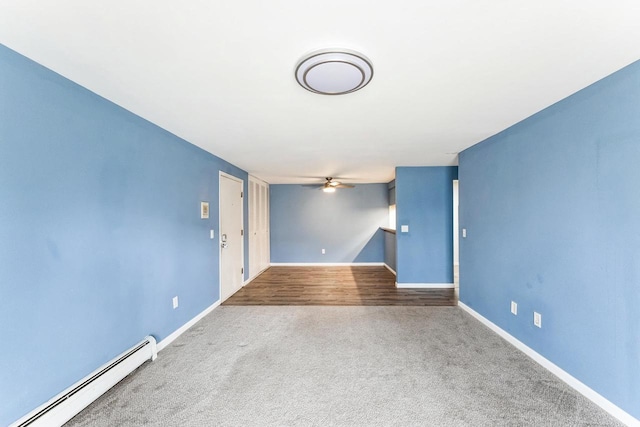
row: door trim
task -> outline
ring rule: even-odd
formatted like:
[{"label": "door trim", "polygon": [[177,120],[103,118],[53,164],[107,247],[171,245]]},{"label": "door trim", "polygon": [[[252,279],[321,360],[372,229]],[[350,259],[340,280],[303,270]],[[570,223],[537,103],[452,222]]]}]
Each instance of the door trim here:
[{"label": "door trim", "polygon": [[[244,186],[244,180],[222,171],[219,171],[218,198],[218,241],[217,245],[219,274],[218,278],[219,290],[219,299],[220,303],[225,302],[222,299],[222,268],[221,237],[221,218],[222,204],[220,186],[221,188],[222,177],[228,178],[241,184],[242,191],[243,195],[241,204],[242,210],[241,208],[240,220],[244,231],[244,235],[241,239],[241,264],[243,269],[246,271],[247,267],[245,264],[244,241],[247,235],[244,222],[244,206],[246,194]],[[241,281],[242,284],[240,288],[244,287],[246,285],[244,273],[242,274]]]}]

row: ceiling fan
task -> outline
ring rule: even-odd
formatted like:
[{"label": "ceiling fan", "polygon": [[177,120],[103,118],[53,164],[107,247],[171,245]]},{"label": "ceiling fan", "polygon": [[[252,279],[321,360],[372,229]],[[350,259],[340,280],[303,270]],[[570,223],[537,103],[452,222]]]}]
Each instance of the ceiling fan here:
[{"label": "ceiling fan", "polygon": [[322,183],[322,188],[324,192],[335,192],[336,188],[353,188],[356,186],[348,184],[344,184],[339,181],[335,180],[331,177],[325,177],[326,181],[323,185]]}]

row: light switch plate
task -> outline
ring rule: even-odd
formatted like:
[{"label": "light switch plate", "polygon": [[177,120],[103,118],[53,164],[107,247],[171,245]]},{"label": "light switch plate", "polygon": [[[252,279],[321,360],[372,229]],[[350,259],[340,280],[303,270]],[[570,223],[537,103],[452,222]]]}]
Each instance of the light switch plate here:
[{"label": "light switch plate", "polygon": [[534,325],[538,327],[539,328],[541,328],[542,321],[541,318],[541,314],[536,312],[534,312]]},{"label": "light switch plate", "polygon": [[173,297],[172,301],[173,305],[173,309],[176,309],[178,306],[178,296],[174,296],[176,297]]},{"label": "light switch plate", "polygon": [[209,217],[209,204],[210,203],[202,201],[204,202],[201,202],[200,209],[201,219],[208,219]]},{"label": "light switch plate", "polygon": [[410,232],[409,231],[409,226],[407,225],[401,225],[401,232],[406,233]]},{"label": "light switch plate", "polygon": [[214,239],[215,235],[215,233],[213,229],[211,230],[210,231],[210,239]]}]

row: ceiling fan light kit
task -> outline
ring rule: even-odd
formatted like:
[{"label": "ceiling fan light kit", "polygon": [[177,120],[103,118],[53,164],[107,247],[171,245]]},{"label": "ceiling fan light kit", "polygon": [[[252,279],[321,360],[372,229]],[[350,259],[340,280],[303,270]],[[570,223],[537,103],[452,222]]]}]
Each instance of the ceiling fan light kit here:
[{"label": "ceiling fan light kit", "polygon": [[345,184],[339,181],[334,180],[332,177],[327,177],[325,178],[326,182],[325,183],[320,185],[320,186],[324,192],[328,193],[332,193],[336,191],[336,188],[353,188],[356,186],[349,184]]},{"label": "ceiling fan light kit", "polygon": [[357,91],[367,85],[373,77],[373,68],[370,60],[360,53],[345,49],[324,49],[312,53],[302,58],[296,67],[295,76],[299,84],[304,88],[314,93],[328,95],[341,95]]}]

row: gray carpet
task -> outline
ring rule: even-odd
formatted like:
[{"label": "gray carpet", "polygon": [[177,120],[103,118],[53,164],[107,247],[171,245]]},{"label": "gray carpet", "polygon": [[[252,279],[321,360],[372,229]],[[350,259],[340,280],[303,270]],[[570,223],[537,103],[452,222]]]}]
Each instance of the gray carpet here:
[{"label": "gray carpet", "polygon": [[567,386],[457,307],[369,307],[221,306],[162,351],[155,362],[148,362],[69,422],[68,426],[384,426],[517,426],[526,425],[551,426],[620,425],[605,412]]}]

